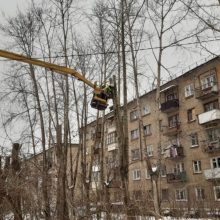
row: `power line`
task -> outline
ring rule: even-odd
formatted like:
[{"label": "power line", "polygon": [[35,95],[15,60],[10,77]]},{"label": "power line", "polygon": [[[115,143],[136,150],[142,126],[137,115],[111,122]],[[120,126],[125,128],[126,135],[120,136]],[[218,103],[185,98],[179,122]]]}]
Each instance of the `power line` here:
[{"label": "power line", "polygon": [[[88,53],[82,54],[73,54],[65,56],[66,55],[59,55],[48,57],[47,56],[41,57],[33,57],[31,58],[37,59],[50,58],[54,59],[59,58],[71,57],[88,56],[102,55],[107,54],[116,54],[120,51],[113,50],[115,51],[101,52]],[[200,43],[206,43],[211,42],[220,41],[220,38],[215,38],[217,39],[207,40],[206,40],[191,42],[179,44],[174,44],[169,46],[169,45],[164,46],[163,48],[175,47],[179,46],[183,46],[192,45]],[[147,48],[134,49],[135,52],[142,51],[144,51],[158,49],[161,47],[149,47]],[[7,62],[11,60],[0,59],[0,61],[5,62]],[[131,50],[127,50],[124,52],[129,53],[131,52]]]}]

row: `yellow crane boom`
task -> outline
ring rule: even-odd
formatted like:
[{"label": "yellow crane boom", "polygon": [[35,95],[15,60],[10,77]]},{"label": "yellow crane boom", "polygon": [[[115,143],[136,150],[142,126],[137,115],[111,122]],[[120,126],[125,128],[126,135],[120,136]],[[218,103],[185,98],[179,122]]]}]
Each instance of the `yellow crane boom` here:
[{"label": "yellow crane boom", "polygon": [[91,106],[99,110],[103,110],[106,109],[107,105],[107,99],[105,95],[102,88],[98,87],[82,75],[76,71],[67,67],[47,62],[33,58],[22,55],[7,51],[3,50],[0,50],[0,57],[6,58],[11,60],[15,60],[21,62],[38,66],[52,70],[60,74],[67,76],[67,75],[71,75],[75,77],[79,80],[83,82],[94,89],[94,93],[93,98],[91,102]]}]

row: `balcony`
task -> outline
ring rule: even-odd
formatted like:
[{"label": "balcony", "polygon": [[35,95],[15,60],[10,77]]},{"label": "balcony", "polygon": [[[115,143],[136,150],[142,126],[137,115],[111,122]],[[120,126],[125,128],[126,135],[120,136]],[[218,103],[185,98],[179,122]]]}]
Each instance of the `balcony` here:
[{"label": "balcony", "polygon": [[186,173],[187,172],[183,171],[179,173],[168,173],[167,176],[167,183],[184,182],[186,182],[187,178],[186,177]]},{"label": "balcony", "polygon": [[211,97],[215,97],[219,95],[218,94],[219,92],[217,83],[213,83],[213,85],[210,84],[212,83],[209,83],[195,89],[195,95],[197,99],[199,99],[203,100]]},{"label": "balcony", "polygon": [[198,115],[198,118],[199,124],[203,124],[211,122],[216,120],[220,120],[220,110],[218,109],[213,109],[213,110],[202,113]]},{"label": "balcony", "polygon": [[166,136],[172,136],[178,134],[180,131],[181,133],[180,122],[177,122],[174,126],[170,127],[168,126],[164,128],[163,129],[163,135]]},{"label": "balcony", "polygon": [[211,153],[220,152],[220,141],[215,141],[217,142],[212,142],[204,145],[203,147],[205,152],[207,153]]},{"label": "balcony", "polygon": [[214,169],[210,169],[204,170],[204,175],[206,180],[208,180],[219,179],[220,177],[220,168],[216,168]]},{"label": "balcony", "polygon": [[168,113],[173,111],[179,108],[179,100],[177,99],[172,99],[174,100],[169,100],[161,104],[161,111],[165,113]]},{"label": "balcony", "polygon": [[113,143],[109,145],[108,146],[108,151],[112,151],[118,149],[118,144],[117,143]]},{"label": "balcony", "polygon": [[171,146],[169,150],[170,150],[169,154],[170,152],[170,156],[169,158],[173,160],[175,160],[180,159],[184,157],[183,147],[179,146]]}]

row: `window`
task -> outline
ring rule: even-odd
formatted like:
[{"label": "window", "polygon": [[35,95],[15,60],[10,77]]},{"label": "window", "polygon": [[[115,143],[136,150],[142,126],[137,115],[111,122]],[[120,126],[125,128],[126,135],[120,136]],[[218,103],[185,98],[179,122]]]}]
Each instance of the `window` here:
[{"label": "window", "polygon": [[176,127],[177,127],[177,126],[179,122],[179,116],[178,115],[174,115],[168,118],[169,127],[171,128]]},{"label": "window", "polygon": [[193,169],[194,173],[201,173],[201,161],[197,160],[198,161],[193,161]]},{"label": "window", "polygon": [[177,163],[176,165],[175,163],[174,169],[174,173],[177,174],[181,173],[185,170],[184,167],[184,163]]},{"label": "window", "polygon": [[216,201],[220,201],[220,186],[214,186],[214,193],[215,199]]},{"label": "window", "polygon": [[146,179],[151,179],[151,177],[150,172],[147,168],[145,172],[146,175]]},{"label": "window", "polygon": [[131,132],[131,140],[133,140],[139,138],[139,130],[137,129],[133,130]]},{"label": "window", "polygon": [[161,177],[166,177],[166,166],[163,164],[162,164],[160,169],[160,173]]},{"label": "window", "polygon": [[176,192],[176,201],[186,201],[187,199],[187,194],[186,189],[177,189]]},{"label": "window", "polygon": [[100,178],[100,172],[96,171],[98,172],[92,172],[91,181],[94,182],[99,182]]},{"label": "window", "polygon": [[177,96],[176,91],[175,91],[172,89],[171,89],[167,91],[166,94],[166,101],[168,101],[172,100],[177,99]]},{"label": "window", "polygon": [[169,199],[169,193],[168,189],[162,189],[162,200],[164,201],[168,201]]},{"label": "window", "polygon": [[134,190],[133,192],[133,196],[134,200],[141,200],[142,198],[142,193],[144,193],[140,190]]},{"label": "window", "polygon": [[151,135],[151,124],[147,124],[149,125],[146,125],[143,127],[144,131],[144,135]]},{"label": "window", "polygon": [[220,134],[220,128],[212,128],[214,129],[209,129],[207,130],[208,140],[210,142],[215,142],[219,140]]},{"label": "window", "polygon": [[139,111],[135,110],[131,112],[130,113],[130,120],[133,121],[137,119],[138,119],[138,112]]},{"label": "window", "polygon": [[218,100],[217,100],[204,104],[204,108],[205,112],[210,111],[214,109],[219,109],[219,107]]},{"label": "window", "polygon": [[193,107],[192,109],[188,109],[187,112],[187,116],[188,122],[194,121],[196,119],[195,110]]},{"label": "window", "polygon": [[198,146],[198,134],[196,133],[194,133],[190,135],[191,139],[191,147],[195,147]]},{"label": "window", "polygon": [[193,95],[194,93],[193,88],[193,84],[192,84],[185,86],[185,97],[189,97]]},{"label": "window", "polygon": [[220,168],[220,157],[214,157],[216,158],[212,158],[211,161],[211,165],[213,169],[218,168]]},{"label": "window", "polygon": [[115,131],[110,133],[107,135],[106,142],[106,144],[109,145],[115,143],[116,143],[116,132]]},{"label": "window", "polygon": [[153,145],[148,145],[145,150],[146,152],[145,151],[146,155],[146,156],[150,157],[153,156]]},{"label": "window", "polygon": [[143,106],[142,109],[142,115],[146,115],[150,113],[150,108],[147,106]]},{"label": "window", "polygon": [[132,160],[136,160],[140,159],[140,150],[138,149],[133,149],[135,150],[131,150],[131,156]]},{"label": "window", "polygon": [[133,170],[133,180],[140,180],[141,178],[141,170],[137,169],[138,170]]},{"label": "window", "polygon": [[205,193],[204,189],[199,187],[200,188],[195,188],[196,200],[198,201],[206,199],[205,198]]},{"label": "window", "polygon": [[216,79],[215,74],[213,74],[211,75],[205,76],[205,77],[201,79],[202,90],[212,87],[216,82]]}]

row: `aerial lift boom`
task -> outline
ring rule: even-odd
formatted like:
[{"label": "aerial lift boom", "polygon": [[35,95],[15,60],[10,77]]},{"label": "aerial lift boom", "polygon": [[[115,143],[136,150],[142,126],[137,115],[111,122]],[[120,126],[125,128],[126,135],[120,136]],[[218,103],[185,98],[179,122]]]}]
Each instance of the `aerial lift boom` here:
[{"label": "aerial lift boom", "polygon": [[91,107],[100,110],[105,110],[107,106],[107,102],[110,97],[111,99],[111,95],[107,94],[106,93],[104,89],[97,86],[87,79],[82,75],[76,71],[67,67],[63,66],[59,66],[59,65],[43,61],[33,58],[18,54],[2,50],[0,50],[0,57],[3,57],[11,60],[15,60],[21,62],[38,66],[42,67],[47,68],[53,71],[66,76],[71,75],[75,77],[89,86],[93,88],[93,97],[91,103]]}]

